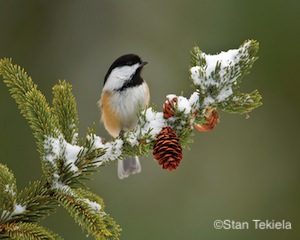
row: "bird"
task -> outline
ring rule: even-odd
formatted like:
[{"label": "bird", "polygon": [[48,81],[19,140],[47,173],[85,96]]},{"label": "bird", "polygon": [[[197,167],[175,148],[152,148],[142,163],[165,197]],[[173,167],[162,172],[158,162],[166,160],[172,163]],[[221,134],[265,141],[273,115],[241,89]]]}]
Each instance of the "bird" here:
[{"label": "bird", "polygon": [[[103,123],[105,128],[110,135],[115,138],[124,132],[134,129],[137,125],[138,121],[138,112],[144,109],[148,106],[150,98],[149,88],[145,80],[141,77],[141,73],[144,67],[148,62],[144,61],[136,54],[126,54],[117,58],[110,66],[104,78],[104,82],[100,99],[99,99],[98,103],[101,113],[101,120]],[[132,174],[141,173],[141,165],[138,156],[129,156],[122,160],[118,160],[118,177],[121,179],[128,177]]]}]

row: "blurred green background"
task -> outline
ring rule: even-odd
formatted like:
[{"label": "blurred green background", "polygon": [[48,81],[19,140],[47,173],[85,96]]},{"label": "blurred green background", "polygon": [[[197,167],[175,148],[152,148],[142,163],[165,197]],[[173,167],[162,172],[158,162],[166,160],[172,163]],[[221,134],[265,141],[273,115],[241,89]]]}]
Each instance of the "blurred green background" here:
[{"label": "blurred green background", "polygon": [[[143,173],[123,181],[117,180],[115,164],[100,170],[87,185],[106,200],[107,210],[123,227],[122,239],[127,240],[173,239],[224,239],[232,240],[273,239],[300,239],[300,194],[299,190],[300,170],[299,121],[300,83],[299,79],[300,47],[300,1],[254,0],[250,1],[232,0],[180,0],[150,1],[135,0],[28,1],[0,0],[0,57],[12,57],[14,62],[24,67],[51,101],[51,87],[60,79],[67,79],[72,83],[78,103],[81,135],[85,133],[87,127],[96,122],[98,134],[109,138],[99,121],[100,116],[96,103],[99,98],[105,73],[112,61],[121,54],[132,52],[139,54],[150,63],[144,70],[144,76],[150,87],[153,103],[160,107],[166,94],[174,93],[187,95],[191,93],[188,71],[190,57],[189,51],[197,43],[207,54],[238,47],[244,40],[252,38],[260,42],[260,58],[253,67],[252,73],[244,79],[242,90],[249,91],[259,89],[263,96],[264,106],[253,112],[247,121],[243,117],[222,113],[221,122],[214,132],[206,133],[196,133],[190,151],[184,150],[184,159],[178,169],[172,173],[162,170],[150,155],[142,160]],[[14,171],[20,189],[41,175],[40,163],[31,132],[5,87],[1,81],[0,86],[0,133],[0,161],[6,164]],[[240,231],[213,230],[214,219],[227,219],[249,221],[253,219],[288,220],[292,222],[293,230],[269,231],[250,230]],[[62,208],[42,223],[67,239],[86,239],[85,235]]]}]

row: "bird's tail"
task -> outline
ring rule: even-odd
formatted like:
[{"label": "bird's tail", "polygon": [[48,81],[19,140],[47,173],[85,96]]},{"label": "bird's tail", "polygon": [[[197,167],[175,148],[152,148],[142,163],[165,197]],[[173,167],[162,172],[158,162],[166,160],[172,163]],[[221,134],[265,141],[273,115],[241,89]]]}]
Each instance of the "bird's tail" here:
[{"label": "bird's tail", "polygon": [[118,160],[118,176],[120,179],[124,179],[125,178],[130,176],[128,175],[139,173],[141,172],[141,165],[138,157],[136,156],[132,156],[134,157],[129,157],[123,160]]}]

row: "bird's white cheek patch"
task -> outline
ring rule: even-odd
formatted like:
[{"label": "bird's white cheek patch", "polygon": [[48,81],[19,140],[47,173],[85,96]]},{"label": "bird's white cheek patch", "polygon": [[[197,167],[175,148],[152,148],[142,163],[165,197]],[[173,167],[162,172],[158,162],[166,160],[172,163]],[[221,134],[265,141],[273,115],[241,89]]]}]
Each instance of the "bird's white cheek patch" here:
[{"label": "bird's white cheek patch", "polygon": [[105,84],[104,89],[105,90],[110,90],[110,91],[114,90],[119,89],[123,86],[126,81],[130,80],[140,65],[139,63],[138,63],[131,66],[124,66],[113,69],[108,78]]}]

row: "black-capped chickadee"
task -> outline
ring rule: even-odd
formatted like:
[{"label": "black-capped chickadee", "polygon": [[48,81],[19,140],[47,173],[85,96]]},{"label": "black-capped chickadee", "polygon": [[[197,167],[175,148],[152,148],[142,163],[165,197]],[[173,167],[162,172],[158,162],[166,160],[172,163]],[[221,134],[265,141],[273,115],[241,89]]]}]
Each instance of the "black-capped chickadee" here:
[{"label": "black-capped chickadee", "polygon": [[[102,120],[107,131],[113,137],[117,137],[121,131],[124,131],[132,129],[137,125],[138,117],[138,111],[145,108],[148,104],[150,98],[149,89],[147,84],[140,75],[143,68],[147,62],[142,61],[140,57],[134,54],[127,54],[118,58],[113,62],[105,76],[103,88],[100,100],[98,101],[102,114]],[[139,173],[141,170],[141,166],[138,157],[137,156],[118,161],[118,175],[120,179],[127,177],[131,174]]]}]

